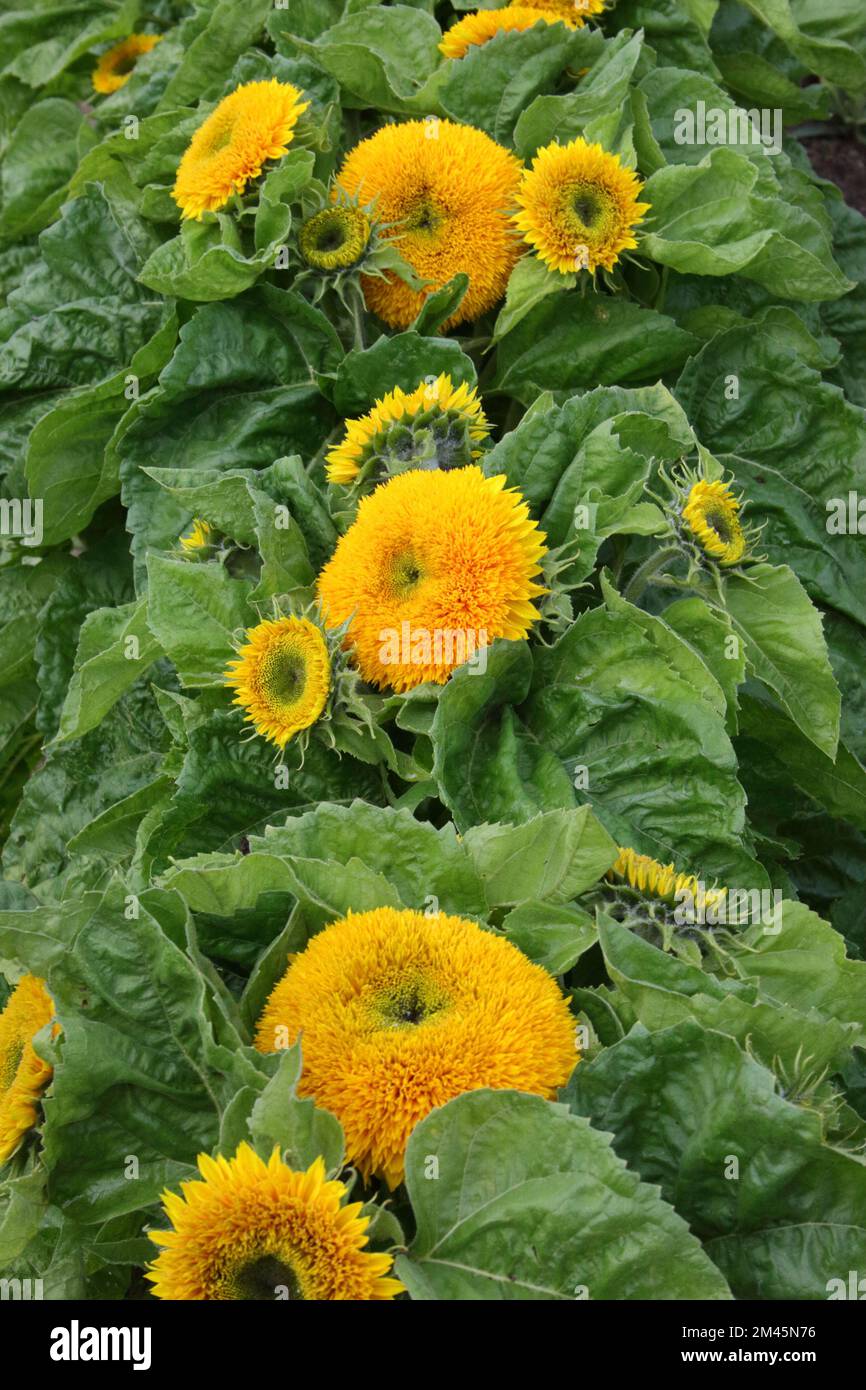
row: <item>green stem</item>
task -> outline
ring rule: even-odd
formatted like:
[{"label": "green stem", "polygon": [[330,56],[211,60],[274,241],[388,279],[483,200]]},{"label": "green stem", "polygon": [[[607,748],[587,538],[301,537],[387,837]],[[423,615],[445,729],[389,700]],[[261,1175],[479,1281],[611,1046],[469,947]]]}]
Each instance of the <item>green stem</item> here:
[{"label": "green stem", "polygon": [[627,602],[636,603],[646,587],[658,573],[680,555],[679,547],[670,546],[657,551],[641,564],[634,574],[623,592],[623,597]]}]

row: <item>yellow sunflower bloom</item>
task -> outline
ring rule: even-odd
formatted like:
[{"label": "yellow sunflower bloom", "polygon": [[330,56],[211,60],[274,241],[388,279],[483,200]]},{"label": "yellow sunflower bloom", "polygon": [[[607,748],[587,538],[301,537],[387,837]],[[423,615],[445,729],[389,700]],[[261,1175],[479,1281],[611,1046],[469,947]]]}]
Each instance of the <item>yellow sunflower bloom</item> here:
[{"label": "yellow sunflower bloom", "polygon": [[162,35],[146,34],[133,34],[103,53],[92,75],[92,84],[95,91],[101,94],[111,94],[125,85],[132,73],[139,57],[151,51],[162,39]]},{"label": "yellow sunflower bloom", "polygon": [[620,847],[618,858],[609,871],[609,878],[623,881],[647,896],[672,904],[681,899],[681,895],[688,894],[692,901],[706,909],[716,908],[726,896],[726,888],[705,890],[695,875],[679,872],[672,863],[664,865],[649,856],[638,853],[630,848]]},{"label": "yellow sunflower bloom", "polygon": [[246,717],[258,733],[282,749],[291,738],[317,721],[326,706],[331,684],[330,660],[326,640],[320,628],[305,618],[283,617],[276,620],[266,620],[246,631],[244,644],[226,672],[226,683],[237,691],[233,703],[246,711]]},{"label": "yellow sunflower bloom", "polygon": [[460,271],[470,275],[470,286],[459,309],[444,323],[446,329],[477,318],[501,298],[521,246],[507,215],[514,205],[521,166],[517,158],[480,130],[435,118],[385,126],[350,151],[338,176],[338,184],[347,194],[359,196],[365,204],[376,202],[376,215],[389,229],[384,236],[395,241],[400,255],[429,286],[425,290],[414,290],[390,271],[384,276],[363,276],[362,283],[368,307],[390,326],[405,328],[416,318],[429,292],[442,286]]},{"label": "yellow sunflower bloom", "polygon": [[540,572],[545,540],[518,491],[506,488],[504,475],[487,479],[476,465],[449,471],[412,470],[394,477],[361,500],[355,520],[319,577],[319,591],[328,627],[336,627],[351,619],[345,644],[352,647],[363,679],[379,687],[405,691],[426,681],[445,683],[452,670],[498,637],[523,639],[539,616],[534,600],[546,591],[533,578]]},{"label": "yellow sunflower bloom", "polygon": [[180,542],[181,548],[188,552],[194,552],[207,547],[212,543],[214,532],[208,522],[201,518],[195,518],[186,532],[181,535]]},{"label": "yellow sunflower bloom", "polygon": [[172,194],[184,218],[200,219],[205,211],[214,211],[224,206],[235,193],[243,193],[248,183],[259,175],[265,162],[282,158],[290,145],[298,119],[311,103],[302,100],[302,93],[290,84],[271,79],[244,84],[222,100],[195,133],[179,165]]},{"label": "yellow sunflower bloom", "polygon": [[293,1171],[282,1160],[276,1148],[267,1164],[242,1142],[233,1158],[198,1156],[201,1179],[181,1183],[182,1196],[166,1190],[161,1198],[172,1229],[149,1231],[151,1241],[164,1247],[147,1272],[158,1299],[226,1301],[247,1300],[391,1300],[404,1289],[398,1280],[386,1277],[393,1261],[390,1255],[365,1252],[369,1219],[360,1215],[362,1203],[346,1204],[347,1188],[339,1181],[326,1181],[324,1161],[318,1157],[306,1172]]},{"label": "yellow sunflower bloom", "polygon": [[738,516],[740,501],[728,485],[720,481],[700,480],[691,487],[681,517],[706,554],[725,566],[735,565],[743,558],[747,547],[746,538]]},{"label": "yellow sunflower bloom", "polygon": [[605,152],[600,144],[590,144],[580,137],[565,145],[551,144],[538,151],[530,170],[525,171],[517,197],[520,210],[513,218],[516,226],[544,263],[557,272],[568,273],[583,269],[593,272],[600,266],[611,271],[623,250],[638,246],[633,229],[651,206],[638,200],[643,186],[634,172],[622,165],[618,156]]},{"label": "yellow sunflower bloom", "polygon": [[350,268],[361,259],[369,243],[372,230],[370,221],[362,209],[345,204],[321,210],[302,224],[298,239],[301,255],[307,264],[317,269],[330,271]]},{"label": "yellow sunflower bloom", "polygon": [[509,5],[501,9],[481,11],[464,16],[447,30],[438,48],[446,57],[457,59],[464,57],[471,47],[483,45],[502,32],[525,31],[540,23],[554,24],[558,22],[564,23],[570,28],[578,28],[584,22],[573,14],[567,16],[543,12],[537,8],[521,5]]},{"label": "yellow sunflower bloom", "polygon": [[[454,388],[449,375],[441,373],[434,381],[421,383],[409,394],[398,387],[375,402],[373,409],[365,416],[347,421],[343,440],[326,454],[327,477],[330,483],[351,484],[368,461],[393,450],[397,455],[406,445],[402,438],[395,438],[394,427],[420,420],[429,428],[435,453],[434,465],[444,469],[468,464],[471,458],[463,456],[463,429],[471,441],[480,442],[488,437],[489,426],[475,388],[463,383]],[[478,451],[469,451],[474,457]]]},{"label": "yellow sunflower bloom", "polygon": [[386,908],[350,915],[321,931],[294,960],[270,996],[256,1031],[256,1045],[263,1053],[280,1049],[303,1032],[303,1069],[299,1089],[338,1116],[345,1131],[348,1155],[364,1175],[381,1174],[393,1189],[403,1178],[405,1147],[414,1126],[433,1109],[465,1091],[486,1087],[522,1090],[552,1099],[577,1062],[575,1021],[554,979],[506,940],[460,917]]},{"label": "yellow sunflower bloom", "polygon": [[582,27],[588,18],[594,17],[602,13],[606,7],[606,0],[532,0],[532,8],[546,15],[565,21],[572,20],[574,27]]},{"label": "yellow sunflower bloom", "polygon": [[31,1040],[53,1017],[55,1008],[42,980],[27,974],[17,984],[0,1015],[0,1164],[5,1163],[15,1151],[26,1134],[37,1122],[40,1098],[52,1075],[52,1068],[36,1054]]}]

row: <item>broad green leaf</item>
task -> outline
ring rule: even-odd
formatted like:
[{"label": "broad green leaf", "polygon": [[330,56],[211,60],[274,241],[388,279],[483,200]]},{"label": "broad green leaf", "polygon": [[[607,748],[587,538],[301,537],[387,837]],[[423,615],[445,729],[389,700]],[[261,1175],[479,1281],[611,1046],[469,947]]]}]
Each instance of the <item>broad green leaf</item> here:
[{"label": "broad green leaf", "polygon": [[354,349],[347,354],[338,369],[334,386],[334,405],[346,417],[363,415],[371,409],[375,402],[398,386],[404,391],[411,392],[426,378],[444,373],[450,376],[454,386],[466,383],[474,386],[476,378],[474,363],[461,350],[458,343],[450,339],[424,336],[414,328],[390,337],[381,337],[368,349]]},{"label": "broad green leaf", "polygon": [[565,68],[587,66],[587,59],[598,42],[590,30],[573,29],[540,21],[529,30],[499,33],[484,44],[471,46],[461,59],[447,60],[442,80],[437,86],[437,98],[445,113],[460,122],[482,129],[500,144],[511,144],[519,117],[528,105],[543,92],[552,91]]},{"label": "broad green leaf", "polygon": [[234,470],[265,467],[287,453],[298,452],[308,459],[320,448],[334,423],[334,412],[318,388],[319,375],[334,370],[344,354],[337,335],[323,314],[294,293],[261,284],[234,301],[200,306],[182,329],[175,353],[161,375],[159,387],[135,404],[113,446],[120,459],[122,491],[141,581],[147,547],[169,549],[188,523],[190,514],[146,475],[145,468]]},{"label": "broad green leaf", "polygon": [[514,129],[514,142],[519,155],[528,160],[541,147],[555,140],[563,144],[583,134],[587,126],[593,119],[621,109],[626,104],[630,81],[641,53],[641,36],[621,33],[604,40],[597,29],[586,26],[577,31],[582,36],[569,65],[573,68],[587,69],[574,89],[565,95],[540,95],[526,102]]},{"label": "broad green leaf", "polygon": [[561,810],[544,813],[520,826],[482,825],[468,829],[463,841],[484,886],[488,903],[492,906],[521,903],[527,899],[541,899],[556,904],[566,903],[595,884],[612,865],[618,854],[617,846],[586,805],[572,810]]},{"label": "broad green leaf", "polygon": [[388,7],[376,6],[350,14],[310,42],[296,35],[286,36],[301,52],[310,56],[340,83],[345,105],[376,108],[386,112],[405,113],[423,109],[422,91],[441,59],[438,49],[441,33],[434,19],[423,11],[407,5],[395,4]]},{"label": "broad green leaf", "polygon": [[296,1170],[306,1170],[318,1157],[322,1157],[330,1174],[342,1169],[344,1158],[344,1139],[339,1121],[327,1110],[317,1108],[312,1100],[297,1097],[297,1088],[302,1069],[302,1049],[299,1041],[282,1053],[276,1071],[256,1100],[249,1121],[253,1141],[264,1149],[278,1145],[287,1164]]},{"label": "broad green leaf", "polygon": [[513,909],[503,921],[503,929],[507,938],[532,960],[554,974],[563,974],[572,968],[581,955],[597,943],[597,932],[592,917],[583,910],[564,906],[560,903],[528,901]]},{"label": "broad green leaf", "polygon": [[160,646],[176,665],[182,681],[188,687],[224,686],[227,665],[233,655],[233,636],[254,617],[248,606],[249,582],[232,578],[220,562],[198,564],[152,552],[148,557],[147,623]]},{"label": "broad green leaf", "polygon": [[486,672],[464,670],[456,672],[444,687],[438,703],[431,732],[434,749],[434,773],[441,798],[461,830],[491,820],[522,821],[531,819],[538,811],[575,806],[575,798],[570,779],[555,754],[528,734],[514,708],[526,697],[532,676],[532,658],[526,643],[498,641],[487,650]]},{"label": "broad green leaf", "polygon": [[727,615],[710,607],[700,598],[689,597],[676,600],[665,608],[662,615],[664,621],[697,652],[724,691],[727,707],[727,729],[733,735],[737,730],[738,687],[746,680],[745,655]]},{"label": "broad green leaf", "polygon": [[[740,977],[756,983],[764,996],[775,999],[780,1005],[805,1010],[812,1006],[824,1016],[845,1023],[856,1023],[866,1037],[866,962],[847,959],[843,937],[803,903],[782,902],[768,924],[748,928],[732,945],[730,959]],[[808,1039],[804,1039],[804,1048],[808,1051]]]},{"label": "broad green leaf", "polygon": [[406,1181],[418,1230],[408,1255],[398,1258],[396,1271],[416,1300],[522,1300],[729,1298],[727,1286],[678,1215],[612,1153],[609,1138],[560,1106],[514,1092],[483,1091],[459,1096],[418,1124],[407,1148]]},{"label": "broad green leaf", "polygon": [[724,603],[734,628],[743,641],[749,669],[773,691],[804,735],[832,759],[835,755],[839,736],[840,696],[829,661],[819,615],[793,571],[788,566],[751,565],[741,574],[732,574],[724,580]]},{"label": "broad green leaf", "polygon": [[729,1281],[735,1297],[766,1299],[826,1299],[831,1279],[860,1264],[866,1251],[866,1162],[823,1143],[821,1117],[780,1097],[775,1076],[742,1051],[734,1041],[687,1022],[650,1034],[639,1029],[575,1071],[566,1093],[572,1109],[612,1135],[615,1150],[644,1181],[660,1184],[663,1197],[674,1206]]},{"label": "broad green leaf", "polygon": [[679,271],[704,275],[740,274],[757,281],[779,296],[810,301],[838,298],[853,286],[833,262],[830,244],[824,229],[802,209],[795,208],[777,196],[768,197],[756,191],[758,172],[749,160],[732,150],[716,148],[695,165],[669,166],[654,173],[646,183],[642,197],[652,205],[641,239],[642,248],[652,258]]},{"label": "broad green leaf", "polygon": [[817,1077],[825,1071],[835,1071],[846,1063],[859,1033],[858,1025],[842,1023],[811,1006],[801,1011],[790,1006],[781,1010],[776,1000],[762,997],[754,985],[741,980],[720,979],[663,951],[605,916],[598,921],[599,940],[609,975],[644,1026],[654,1031],[691,1019],[708,1028],[729,1035],[767,1067],[782,1067],[789,1077],[796,1076],[807,1058],[810,1076]]},{"label": "broad green leaf", "polygon": [[542,390],[569,394],[600,385],[631,385],[657,380],[683,364],[698,342],[666,316],[626,300],[591,294],[584,297],[574,291],[563,297],[556,295],[541,300],[500,343],[497,352],[497,388],[529,404]]},{"label": "broad green leaf", "polygon": [[743,849],[745,795],[737,779],[735,756],[725,729],[726,706],[722,689],[697,654],[665,623],[612,596],[609,606],[586,611],[553,646],[536,652],[532,691],[518,711],[532,737],[546,750],[556,754],[566,774],[618,844],[630,846],[665,863],[673,861],[685,871],[725,877],[735,869],[761,874]]},{"label": "broad green leaf", "polygon": [[79,143],[83,122],[82,112],[72,101],[51,97],[29,108],[17,124],[5,153],[0,179],[0,237],[11,240],[34,235],[54,219],[63,199],[63,192],[78,163],[80,154]]},{"label": "broad green leaf", "polygon": [[242,1081],[263,1085],[266,1064],[227,1032],[207,982],[153,914],[157,902],[138,902],[136,918],[120,885],[95,903],[66,939],[66,950],[47,975],[63,1031],[55,1046],[60,1054],[50,1094],[45,1100],[44,1155],[51,1195],[72,1216],[89,1223],[148,1207],[164,1188],[189,1175],[197,1153],[216,1145],[221,1113]]},{"label": "broad green leaf", "polygon": [[75,666],[61,714],[57,740],[63,742],[80,737],[98,724],[115,702],[162,653],[147,624],[145,602],[140,600],[117,608],[101,608],[88,615],[80,631]]},{"label": "broad green leaf", "polygon": [[258,39],[272,10],[271,0],[248,0],[240,10],[233,0],[217,0],[206,7],[206,23],[186,49],[180,64],[163,92],[160,104],[162,108],[194,104],[200,98],[208,99],[221,95],[221,89],[229,75],[236,59]]}]

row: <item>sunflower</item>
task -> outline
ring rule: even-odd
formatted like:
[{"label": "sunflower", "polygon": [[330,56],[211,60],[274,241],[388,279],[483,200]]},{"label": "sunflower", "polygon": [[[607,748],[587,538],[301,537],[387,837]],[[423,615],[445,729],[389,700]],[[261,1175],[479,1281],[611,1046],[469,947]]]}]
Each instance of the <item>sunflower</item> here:
[{"label": "sunflower", "polygon": [[386,907],[341,918],[314,937],[291,964],[269,998],[257,1028],[256,1045],[263,1052],[274,1051],[303,1032],[303,1069],[299,1090],[333,1112],[343,1124],[349,1157],[366,1177],[380,1173],[393,1189],[402,1179],[406,1144],[413,1127],[435,1107],[466,1091],[485,1087],[517,1089],[554,1099],[557,1087],[565,1084],[577,1060],[575,1021],[554,979],[503,938],[459,917]]},{"label": "sunflower", "polygon": [[699,480],[691,486],[682,513],[682,519],[705,553],[724,566],[734,565],[742,559],[747,549],[746,537],[738,515],[741,503],[728,484],[718,481]]},{"label": "sunflower", "polygon": [[17,984],[0,1015],[0,1164],[5,1163],[18,1147],[23,1137],[37,1122],[40,1097],[52,1074],[52,1068],[37,1055],[31,1040],[53,1018],[54,1006],[42,980],[27,974]]},{"label": "sunflower", "polygon": [[349,203],[322,209],[302,224],[298,238],[301,255],[307,264],[317,269],[330,271],[351,268],[362,258],[371,236],[371,222],[362,209]]},{"label": "sunflower", "polygon": [[643,186],[633,171],[623,166],[618,156],[605,152],[600,144],[589,144],[581,137],[565,145],[551,144],[538,151],[530,170],[525,171],[517,197],[521,211],[515,214],[514,223],[545,264],[562,274],[584,269],[594,272],[599,266],[611,271],[623,250],[638,245],[632,230],[651,205],[637,201]]},{"label": "sunflower", "polygon": [[180,544],[183,550],[190,552],[196,552],[210,546],[213,540],[213,529],[208,522],[201,518],[194,518],[187,530],[180,536]]},{"label": "sunflower", "polygon": [[250,181],[259,175],[265,162],[281,158],[291,143],[298,118],[309,107],[298,88],[272,79],[244,84],[222,100],[195,133],[179,165],[172,195],[182,211],[182,218],[200,219],[205,211],[213,211],[224,206],[235,192],[242,193]]},{"label": "sunflower", "polygon": [[103,53],[91,77],[93,87],[99,94],[111,94],[125,85],[132,73],[139,57],[151,51],[161,40],[162,35],[146,34],[132,34]]},{"label": "sunflower", "polygon": [[539,615],[533,601],[546,590],[535,581],[545,549],[544,538],[519,492],[505,487],[505,476],[488,478],[474,465],[450,471],[413,470],[396,476],[361,500],[355,520],[319,576],[319,593],[329,628],[348,622],[346,644],[352,646],[363,678],[377,687],[405,691],[426,681],[445,683],[452,670],[496,638],[523,639]]},{"label": "sunflower", "polygon": [[375,402],[373,409],[365,416],[347,421],[343,440],[326,455],[328,481],[348,485],[378,459],[387,470],[390,462],[396,472],[402,466],[409,465],[448,469],[468,464],[479,453],[470,446],[488,438],[489,426],[475,388],[464,383],[454,388],[449,374],[441,374],[431,382],[423,381],[409,394],[398,387]]},{"label": "sunflower", "polygon": [[567,22],[571,21],[572,27],[582,27],[588,17],[593,17],[602,13],[606,7],[606,0],[532,0],[532,8],[547,16]]},{"label": "sunflower", "polygon": [[256,731],[282,749],[291,738],[316,722],[325,708],[331,684],[330,661],[326,639],[319,627],[307,619],[291,616],[262,622],[245,632],[245,642],[226,672],[226,683],[237,691],[233,703],[243,708]]},{"label": "sunflower", "polygon": [[439,45],[439,49],[446,57],[458,59],[464,56],[471,47],[483,45],[500,33],[527,30],[540,23],[552,24],[563,22],[570,28],[578,28],[584,21],[575,15],[561,16],[524,5],[509,5],[501,9],[481,11],[464,16],[448,29]]},{"label": "sunflower", "polygon": [[149,1231],[152,1242],[164,1247],[147,1272],[157,1298],[168,1300],[391,1300],[404,1288],[387,1275],[392,1263],[391,1255],[366,1252],[368,1217],[361,1217],[362,1203],[344,1204],[348,1189],[339,1181],[326,1181],[324,1161],[318,1157],[306,1172],[293,1171],[283,1162],[277,1147],[266,1164],[247,1144],[241,1143],[234,1158],[198,1156],[201,1179],[181,1183],[182,1196],[166,1190],[161,1199],[173,1229]]},{"label": "sunflower", "polygon": [[474,319],[492,307],[502,296],[520,248],[507,214],[515,201],[520,169],[519,159],[478,129],[435,118],[385,126],[349,152],[337,179],[341,190],[376,203],[377,215],[388,227],[402,257],[427,284],[426,290],[416,290],[392,273],[362,280],[368,308],[393,327],[408,328],[422,308],[429,292],[445,284],[460,271],[471,277],[463,303],[444,325],[446,329]]},{"label": "sunflower", "polygon": [[706,909],[716,908],[726,896],[727,890],[723,888],[706,890],[695,875],[679,872],[672,863],[664,865],[649,856],[638,853],[630,848],[620,847],[619,854],[608,875],[613,880],[623,881],[643,894],[671,904],[682,900],[682,895],[687,895],[692,901]]}]

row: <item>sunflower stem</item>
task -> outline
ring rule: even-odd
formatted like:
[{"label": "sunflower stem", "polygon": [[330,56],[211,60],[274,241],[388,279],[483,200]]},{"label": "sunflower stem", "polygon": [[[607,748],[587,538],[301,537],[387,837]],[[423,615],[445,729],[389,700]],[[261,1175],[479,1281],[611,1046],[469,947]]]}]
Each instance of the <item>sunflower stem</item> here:
[{"label": "sunflower stem", "polygon": [[363,312],[361,308],[361,299],[360,290],[356,285],[352,285],[350,299],[354,341],[355,349],[364,350],[366,346],[363,322]]},{"label": "sunflower stem", "polygon": [[669,546],[658,551],[641,564],[623,591],[623,596],[627,602],[636,603],[649,583],[657,575],[680,554],[679,548],[675,546]]}]

